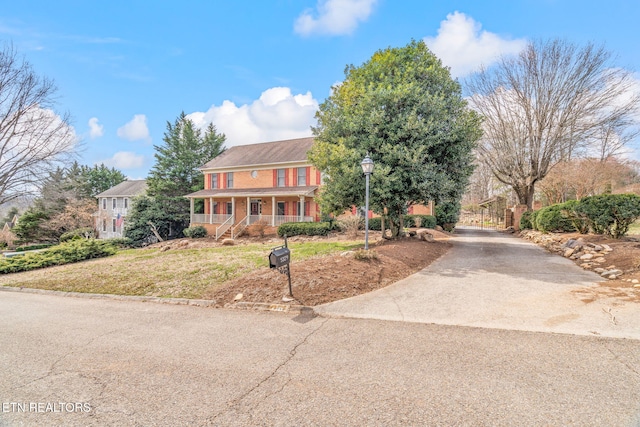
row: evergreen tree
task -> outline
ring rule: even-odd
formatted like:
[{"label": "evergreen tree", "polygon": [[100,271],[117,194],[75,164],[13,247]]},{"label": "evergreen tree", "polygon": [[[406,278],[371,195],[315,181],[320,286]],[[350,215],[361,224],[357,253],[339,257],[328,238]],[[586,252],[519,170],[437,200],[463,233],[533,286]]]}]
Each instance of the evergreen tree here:
[{"label": "evergreen tree", "polygon": [[359,67],[348,66],[344,82],[335,87],[330,97],[321,104],[317,114],[318,126],[313,129],[317,141],[309,156],[311,162],[327,175],[320,199],[324,212],[340,213],[354,205],[364,205],[365,183],[360,164],[368,153],[376,166],[371,178],[371,209],[388,220],[393,236],[398,236],[402,228],[402,217],[410,204],[428,203],[432,199],[437,203],[450,202],[456,205],[462,196],[472,171],[473,149],[481,134],[479,117],[467,108],[458,82],[452,79],[449,72],[422,42],[413,42],[402,48],[390,48],[376,52],[371,59]]},{"label": "evergreen tree", "polygon": [[[189,201],[183,196],[204,188],[204,179],[200,167],[224,151],[225,135],[217,133],[216,127],[211,124],[207,127],[204,133],[182,112],[173,124],[168,122],[162,145],[154,147],[156,151],[155,156],[156,161],[147,179],[148,189],[147,194],[157,201],[157,207],[163,210],[163,218],[170,218],[170,223],[166,230],[168,234],[162,238],[178,236],[189,224]],[[149,225],[142,221],[141,226],[149,229],[145,232],[148,237],[151,233]],[[130,224],[139,222],[133,220],[130,213],[129,218]],[[137,212],[142,212],[142,207],[133,213],[134,219]],[[129,229],[133,232],[133,226]]]}]

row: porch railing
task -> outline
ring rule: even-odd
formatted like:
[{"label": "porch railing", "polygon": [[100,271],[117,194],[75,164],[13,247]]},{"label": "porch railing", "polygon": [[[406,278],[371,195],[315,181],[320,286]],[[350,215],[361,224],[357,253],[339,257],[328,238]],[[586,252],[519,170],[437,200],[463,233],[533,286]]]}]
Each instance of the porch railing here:
[{"label": "porch railing", "polygon": [[215,240],[217,240],[228,230],[233,226],[234,221],[234,217],[230,214],[229,218],[216,228],[216,236]]},{"label": "porch railing", "polygon": [[226,222],[230,218],[234,216],[230,214],[191,214],[191,224],[221,224]]},{"label": "porch railing", "polygon": [[233,239],[242,233],[247,226],[247,218],[246,216],[238,222],[235,226],[233,226],[231,233],[231,238]]},{"label": "porch railing", "polygon": [[249,224],[253,224],[261,220],[265,222],[269,225],[279,226],[283,223],[290,222],[313,222],[315,217],[308,216],[286,215],[276,215],[275,217],[271,215],[249,215]]}]

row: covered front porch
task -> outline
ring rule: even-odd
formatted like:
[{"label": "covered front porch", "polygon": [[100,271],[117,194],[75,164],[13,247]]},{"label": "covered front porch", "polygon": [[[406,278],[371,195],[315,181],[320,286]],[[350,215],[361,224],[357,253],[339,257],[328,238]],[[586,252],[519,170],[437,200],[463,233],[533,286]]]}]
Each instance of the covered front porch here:
[{"label": "covered front porch", "polygon": [[[190,226],[200,225],[205,227],[211,235],[218,239],[226,234],[234,238],[247,227],[258,222],[267,226],[276,227],[285,222],[313,222],[319,220],[319,209],[314,199],[316,187],[290,187],[292,188],[244,189],[224,189],[204,190],[184,196],[190,199]],[[198,198],[204,201],[203,213],[195,213],[195,202]]]}]

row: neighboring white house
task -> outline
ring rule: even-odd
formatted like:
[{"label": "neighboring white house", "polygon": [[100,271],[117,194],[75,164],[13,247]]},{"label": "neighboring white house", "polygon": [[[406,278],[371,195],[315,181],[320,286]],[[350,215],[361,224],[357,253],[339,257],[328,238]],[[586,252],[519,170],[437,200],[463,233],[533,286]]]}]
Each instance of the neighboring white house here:
[{"label": "neighboring white house", "polygon": [[133,198],[146,192],[147,187],[146,180],[128,180],[117,185],[96,196],[99,205],[98,210],[95,216],[96,220],[96,229],[98,232],[98,238],[103,239],[108,238],[123,237],[123,232],[127,214]]}]

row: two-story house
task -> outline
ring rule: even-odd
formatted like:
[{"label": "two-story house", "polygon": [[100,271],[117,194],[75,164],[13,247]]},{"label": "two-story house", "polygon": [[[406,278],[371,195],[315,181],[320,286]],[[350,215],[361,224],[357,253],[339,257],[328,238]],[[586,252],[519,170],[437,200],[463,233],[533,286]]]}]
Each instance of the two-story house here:
[{"label": "two-story house", "polygon": [[[191,200],[191,225],[201,225],[207,228],[209,234],[219,237],[230,229],[233,237],[246,226],[261,220],[269,226],[277,226],[285,222],[308,222],[319,221],[319,208],[314,198],[321,183],[321,173],[307,160],[307,154],[314,142],[313,137],[231,147],[220,155],[207,163],[201,169],[205,178],[205,189],[185,196]],[[198,214],[194,213],[195,199],[204,200],[204,213]]]},{"label": "two-story house", "polygon": [[127,180],[97,195],[98,203],[98,212],[95,214],[96,222],[95,226],[98,233],[98,238],[104,239],[108,238],[123,237],[123,232],[127,214],[133,198],[145,193],[147,188],[146,180]]}]

